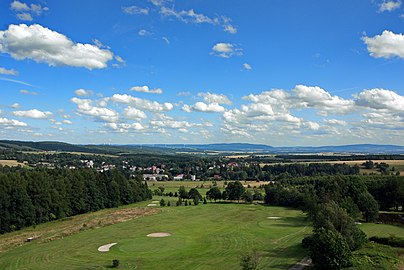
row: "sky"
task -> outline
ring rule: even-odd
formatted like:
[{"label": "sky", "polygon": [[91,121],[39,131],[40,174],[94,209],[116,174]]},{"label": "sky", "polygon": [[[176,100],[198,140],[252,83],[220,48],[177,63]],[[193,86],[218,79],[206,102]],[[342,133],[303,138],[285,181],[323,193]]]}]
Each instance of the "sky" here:
[{"label": "sky", "polygon": [[357,0],[320,1],[308,0],[234,0],[230,1],[206,0],[123,0],[105,1],[51,0],[17,1],[1,0],[0,5],[0,139],[39,141],[59,141],[81,144],[154,144],[229,143],[233,142],[260,143],[276,146],[312,146],[368,143],[404,145],[404,5],[401,1]]}]

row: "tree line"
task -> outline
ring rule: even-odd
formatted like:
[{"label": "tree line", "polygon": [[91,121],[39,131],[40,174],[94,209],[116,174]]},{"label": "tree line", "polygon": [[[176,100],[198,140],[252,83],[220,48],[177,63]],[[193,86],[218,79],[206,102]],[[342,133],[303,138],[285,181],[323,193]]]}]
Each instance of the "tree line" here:
[{"label": "tree line", "polygon": [[146,184],[139,179],[127,179],[122,172],[115,170],[101,173],[91,169],[80,169],[76,170],[60,169],[51,170],[45,169],[32,169],[0,167],[0,234],[49,221],[106,208],[110,208],[145,200],[151,199],[152,195]]}]

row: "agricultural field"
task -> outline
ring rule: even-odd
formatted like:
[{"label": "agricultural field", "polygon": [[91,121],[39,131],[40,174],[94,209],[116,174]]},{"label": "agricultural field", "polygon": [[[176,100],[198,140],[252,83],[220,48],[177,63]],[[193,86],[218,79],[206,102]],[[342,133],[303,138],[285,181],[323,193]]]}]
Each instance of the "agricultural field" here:
[{"label": "agricultural field", "polygon": [[25,166],[25,164],[21,163],[16,160],[0,160],[0,165],[3,166],[7,166],[11,167],[18,166]]},{"label": "agricultural field", "polygon": [[[240,255],[256,250],[261,257],[259,269],[288,269],[307,255],[300,243],[303,237],[311,232],[311,228],[304,214],[298,210],[293,210],[282,207],[267,207],[259,205],[231,204],[212,204],[207,205],[154,208],[157,212],[105,227],[92,226],[87,219],[85,226],[75,234],[54,240],[50,239],[43,241],[39,233],[37,239],[2,252],[0,258],[0,269],[106,269],[112,265],[112,259],[120,260],[120,269],[239,269]],[[38,225],[36,229],[31,228],[1,236],[0,241],[5,241],[9,238],[22,233],[26,236],[37,232],[45,232],[54,226],[65,227],[66,222],[75,226],[85,220],[75,221],[67,220]],[[172,236],[160,238],[147,237],[146,235],[157,232],[168,233]],[[117,243],[107,252],[99,252],[98,247],[112,243]],[[130,206],[143,208],[145,203]],[[106,215],[112,214],[103,210]]]}]

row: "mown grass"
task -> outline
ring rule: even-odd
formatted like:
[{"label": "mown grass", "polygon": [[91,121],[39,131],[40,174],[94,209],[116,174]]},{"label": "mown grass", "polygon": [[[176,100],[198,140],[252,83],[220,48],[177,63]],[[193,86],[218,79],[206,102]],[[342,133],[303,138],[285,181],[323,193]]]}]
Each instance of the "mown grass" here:
[{"label": "mown grass", "polygon": [[[301,211],[278,207],[267,207],[259,205],[233,204],[209,204],[205,205],[170,207],[164,207],[156,214],[135,219],[101,228],[97,228],[81,231],[76,234],[61,239],[43,243],[34,241],[0,254],[0,269],[104,269],[111,265],[114,258],[120,260],[120,269],[240,269],[239,258],[241,254],[255,250],[259,253],[261,257],[259,269],[287,269],[307,255],[300,243],[305,234],[310,233],[311,229],[305,216]],[[108,252],[104,253],[98,252],[97,247],[113,242],[119,243]],[[166,238],[150,238],[145,235],[154,232],[168,232],[173,235]],[[272,216],[282,217],[278,220],[267,219]]]}]

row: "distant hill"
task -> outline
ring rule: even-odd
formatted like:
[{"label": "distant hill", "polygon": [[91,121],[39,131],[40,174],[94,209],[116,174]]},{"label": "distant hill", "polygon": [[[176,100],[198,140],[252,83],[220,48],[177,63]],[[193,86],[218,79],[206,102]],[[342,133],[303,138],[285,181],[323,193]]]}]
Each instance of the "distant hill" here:
[{"label": "distant hill", "polygon": [[295,153],[299,154],[310,153],[339,153],[384,154],[404,154],[404,146],[392,145],[361,144],[337,146],[299,147],[274,147],[262,144],[238,143],[193,144],[151,144],[141,145],[137,144],[125,145],[79,145],[53,141],[34,142],[30,141],[22,141],[0,140],[0,149],[13,149],[19,151],[47,151],[70,152],[96,153],[111,154],[143,154],[147,153],[160,154],[173,154],[176,152],[211,152],[232,153],[236,152],[263,153],[286,154]]}]

